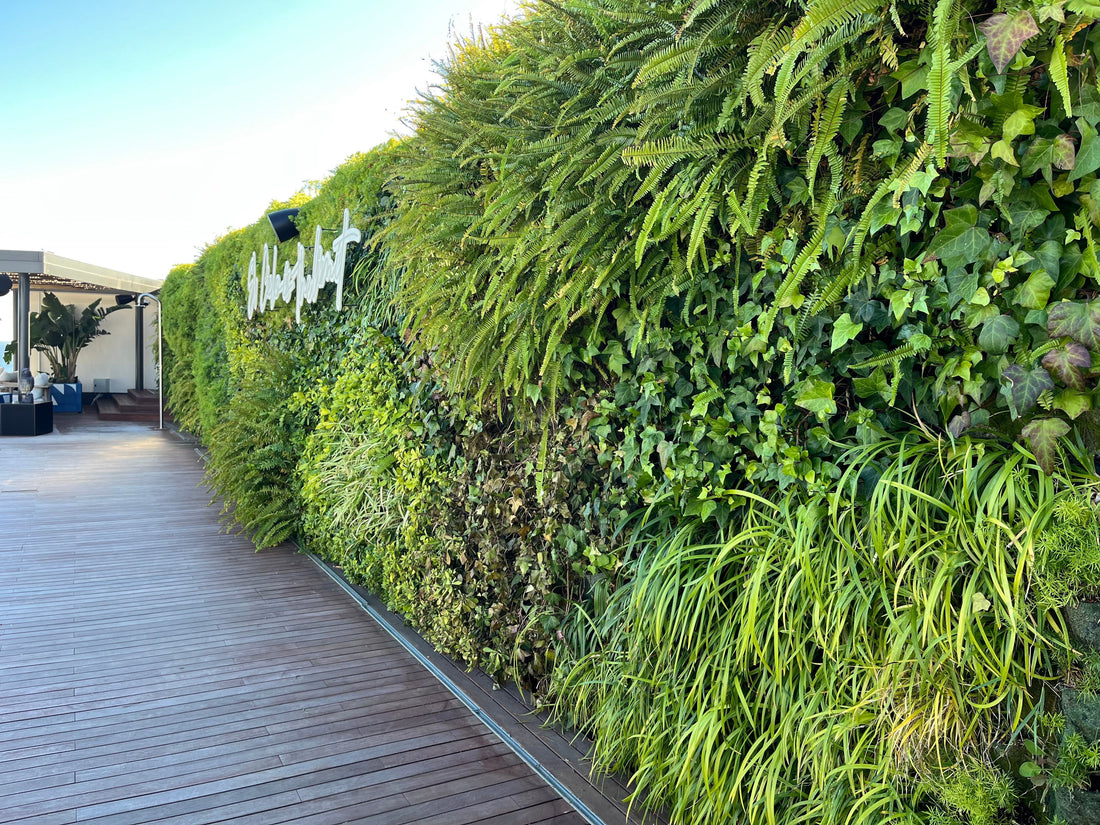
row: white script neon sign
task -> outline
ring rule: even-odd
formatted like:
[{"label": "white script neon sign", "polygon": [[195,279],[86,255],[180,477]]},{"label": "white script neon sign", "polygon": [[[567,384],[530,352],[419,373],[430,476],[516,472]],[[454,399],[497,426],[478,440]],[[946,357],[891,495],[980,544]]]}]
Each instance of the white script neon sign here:
[{"label": "white script neon sign", "polygon": [[261,272],[257,277],[257,257],[254,251],[251,256],[247,278],[247,313],[249,320],[257,310],[262,312],[275,307],[279,298],[289,304],[294,297],[297,323],[300,319],[302,303],[315,301],[320,290],[326,283],[336,284],[336,310],[342,310],[342,295],[347,245],[361,241],[363,235],[359,229],[350,225],[350,210],[344,209],[342,232],[333,241],[331,253],[326,253],[322,246],[322,227],[316,226],[312,273],[305,272],[305,247],[298,242],[295,264],[285,262],[281,276],[277,271],[278,247],[273,245],[270,252],[266,243],[263,247]]}]

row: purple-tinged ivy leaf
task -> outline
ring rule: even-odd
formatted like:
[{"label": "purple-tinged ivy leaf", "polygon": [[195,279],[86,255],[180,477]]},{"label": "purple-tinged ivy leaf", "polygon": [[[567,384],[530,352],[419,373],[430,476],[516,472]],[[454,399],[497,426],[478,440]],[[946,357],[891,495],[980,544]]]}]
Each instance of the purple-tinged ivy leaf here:
[{"label": "purple-tinged ivy leaf", "polygon": [[1057,452],[1057,445],[1058,439],[1066,435],[1070,430],[1069,424],[1057,418],[1045,418],[1031,421],[1021,430],[1021,436],[1027,439],[1032,452],[1035,456],[1040,466],[1048,476],[1052,473]]},{"label": "purple-tinged ivy leaf", "polygon": [[1100,299],[1089,302],[1078,302],[1062,301],[1049,308],[1047,327],[1049,335],[1053,338],[1069,337],[1093,352],[1100,352]]},{"label": "purple-tinged ivy leaf", "polygon": [[1046,369],[1040,367],[1028,370],[1016,364],[1012,364],[1004,369],[1002,378],[1007,382],[1006,393],[1012,418],[1017,419],[1034,407],[1039,397],[1043,392],[1054,388],[1054,383]]},{"label": "purple-tinged ivy leaf", "polygon": [[1074,140],[1069,134],[1062,134],[1054,139],[1053,152],[1053,163],[1055,167],[1064,170],[1070,170],[1074,169],[1076,153]]},{"label": "purple-tinged ivy leaf", "polygon": [[989,55],[998,72],[1002,74],[1028,39],[1039,34],[1039,29],[1030,12],[1024,11],[1011,16],[1002,13],[992,15],[985,21],[979,27],[986,36]]},{"label": "purple-tinged ivy leaf", "polygon": [[967,411],[964,411],[956,415],[950,420],[947,426],[947,430],[953,438],[957,439],[971,426],[972,420],[971,414]]},{"label": "purple-tinged ivy leaf", "polygon": [[1088,350],[1080,344],[1075,342],[1070,342],[1065,347],[1050,351],[1043,356],[1042,361],[1043,366],[1056,376],[1066,385],[1075,389],[1084,390],[1087,386],[1086,378],[1083,370],[1087,370],[1091,365],[1091,359]]}]

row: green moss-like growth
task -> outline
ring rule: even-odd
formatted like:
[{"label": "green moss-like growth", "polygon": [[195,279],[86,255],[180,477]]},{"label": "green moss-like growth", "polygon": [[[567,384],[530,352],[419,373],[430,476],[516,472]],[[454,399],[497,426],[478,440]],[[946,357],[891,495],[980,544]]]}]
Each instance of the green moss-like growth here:
[{"label": "green moss-like growth", "polygon": [[1019,797],[1010,777],[1002,771],[983,762],[971,761],[952,770],[930,784],[929,789],[942,808],[929,817],[929,825],[993,825],[1006,821],[1005,817],[1017,804]]},{"label": "green moss-like growth", "polygon": [[1036,599],[1041,606],[1053,609],[1075,604],[1079,601],[1100,599],[1100,514],[1085,493],[1062,498],[1055,506],[1050,523],[1041,533],[1036,542]]}]

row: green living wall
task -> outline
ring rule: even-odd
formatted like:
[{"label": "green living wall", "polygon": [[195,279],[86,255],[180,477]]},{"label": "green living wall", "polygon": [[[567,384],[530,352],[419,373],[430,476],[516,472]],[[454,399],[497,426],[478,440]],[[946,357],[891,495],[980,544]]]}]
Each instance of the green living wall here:
[{"label": "green living wall", "polygon": [[666,2],[568,0],[530,5],[515,19],[454,47],[439,86],[414,106],[414,135],[351,159],[313,192],[294,196],[302,228],[338,226],[345,207],[365,233],[348,262],[342,314],[323,296],[297,323],[289,306],[246,319],[243,282],[249,256],[272,238],[264,220],[216,241],[191,265],[172,271],[164,289],[169,398],[178,420],[207,441],[212,484],[260,547],[293,536],[375,591],[439,648],[526,688],[595,738],[597,764],[631,773],[644,801],[665,806],[677,822],[823,823],[1088,821],[1089,775],[1100,767],[1099,733],[1059,712],[1060,697],[1089,702],[1100,687],[1100,665],[1066,629],[1079,603],[1100,597],[1100,540],[1094,503],[1100,320],[1095,232],[1100,222],[1099,6],[1084,2]]}]

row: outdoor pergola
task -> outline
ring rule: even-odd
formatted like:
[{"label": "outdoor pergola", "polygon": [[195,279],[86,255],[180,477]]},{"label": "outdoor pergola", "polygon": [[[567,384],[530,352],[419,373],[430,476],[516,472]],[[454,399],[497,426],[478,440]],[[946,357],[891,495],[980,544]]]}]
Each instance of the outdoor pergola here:
[{"label": "outdoor pergola", "polygon": [[[15,297],[15,311],[17,351],[16,369],[30,366],[29,320],[31,311],[30,292],[35,291],[56,291],[111,295],[153,293],[161,287],[161,281],[132,275],[63,257],[47,251],[0,250],[0,274],[6,274],[11,278]],[[143,314],[141,304],[135,304],[136,315],[135,324],[136,387],[140,389],[143,384]]]}]

